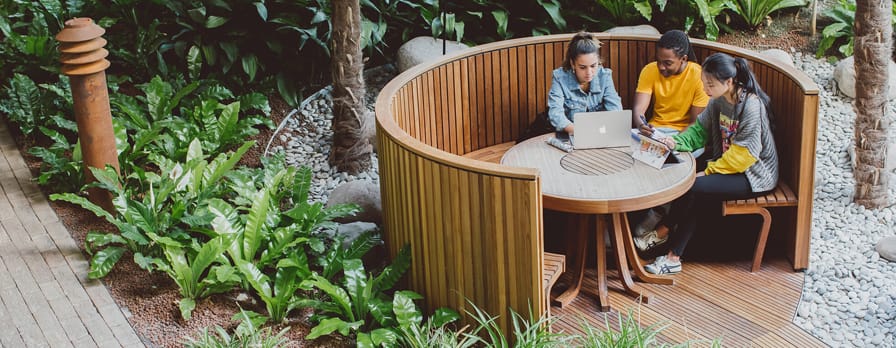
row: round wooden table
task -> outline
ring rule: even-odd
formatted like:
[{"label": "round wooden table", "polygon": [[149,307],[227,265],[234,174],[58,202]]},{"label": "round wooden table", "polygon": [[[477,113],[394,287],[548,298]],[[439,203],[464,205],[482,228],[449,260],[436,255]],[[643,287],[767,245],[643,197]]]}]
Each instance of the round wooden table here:
[{"label": "round wooden table", "polygon": [[628,266],[633,269],[637,277],[643,281],[662,284],[673,284],[672,278],[647,274],[643,269],[644,261],[637,255],[625,213],[650,208],[667,203],[684,194],[692,185],[695,179],[695,161],[690,153],[678,153],[679,164],[666,164],[661,170],[632,159],[630,147],[578,150],[567,153],[546,143],[553,133],[537,136],[511,147],[502,158],[501,163],[510,166],[534,168],[540,171],[542,195],[544,208],[559,211],[580,214],[580,223],[572,250],[568,250],[574,282],[566,291],[555,299],[562,307],[572,301],[580,291],[584,273],[584,263],[587,244],[587,229],[589,218],[598,214],[596,231],[597,255],[598,293],[601,309],[609,310],[606,282],[606,261],[604,235],[604,216],[609,215],[612,226],[611,240],[625,291],[634,296],[641,296],[645,304],[649,299],[649,294],[633,284]]}]

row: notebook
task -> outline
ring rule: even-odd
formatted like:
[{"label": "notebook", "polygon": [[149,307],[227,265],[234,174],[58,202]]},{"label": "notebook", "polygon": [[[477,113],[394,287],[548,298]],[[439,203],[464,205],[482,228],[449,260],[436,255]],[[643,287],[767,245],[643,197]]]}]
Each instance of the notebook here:
[{"label": "notebook", "polygon": [[584,149],[618,147],[630,146],[632,142],[630,135],[631,123],[632,117],[631,110],[621,110],[617,111],[606,111],[575,113],[574,118],[575,135],[571,138],[575,149]]}]

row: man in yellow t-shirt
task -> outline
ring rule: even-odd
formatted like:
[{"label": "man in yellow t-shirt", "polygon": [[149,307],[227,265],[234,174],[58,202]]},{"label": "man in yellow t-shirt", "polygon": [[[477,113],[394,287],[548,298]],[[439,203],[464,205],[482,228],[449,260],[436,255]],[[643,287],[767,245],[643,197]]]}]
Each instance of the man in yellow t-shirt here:
[{"label": "man in yellow t-shirt", "polygon": [[[697,116],[708,105],[709,98],[703,90],[701,78],[702,69],[696,62],[689,62],[688,58],[694,58],[687,33],[677,30],[671,30],[662,35],[657,43],[656,62],[649,63],[641,71],[635,95],[633,107],[633,124],[645,134],[651,134],[656,130],[670,136],[682,131],[695,121]],[[645,113],[650,103],[652,97],[654,102],[652,115],[645,117]],[[649,124],[644,123],[649,119]]]}]

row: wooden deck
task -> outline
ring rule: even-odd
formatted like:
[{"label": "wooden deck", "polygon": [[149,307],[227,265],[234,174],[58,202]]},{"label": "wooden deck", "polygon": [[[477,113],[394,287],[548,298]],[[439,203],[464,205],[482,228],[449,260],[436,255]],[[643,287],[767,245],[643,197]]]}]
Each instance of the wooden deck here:
[{"label": "wooden deck", "polygon": [[[826,345],[792,323],[798,306],[803,284],[803,272],[794,272],[784,256],[777,256],[765,262],[760,272],[749,273],[750,261],[720,262],[686,262],[682,273],[676,275],[676,284],[671,286],[639,283],[653,293],[650,304],[639,304],[637,300],[622,294],[617,271],[610,270],[609,281],[611,312],[599,312],[595,294],[597,287],[594,268],[587,270],[583,293],[566,308],[552,307],[551,314],[559,318],[552,328],[555,332],[561,331],[583,334],[581,327],[583,318],[595,327],[605,328],[608,322],[612,329],[618,330],[620,313],[624,318],[630,310],[643,327],[656,324],[667,325],[657,339],[670,343],[680,343],[690,340],[697,342],[696,347],[707,346],[714,339],[720,339],[724,347],[826,347]],[[554,291],[562,288],[559,282]]]}]

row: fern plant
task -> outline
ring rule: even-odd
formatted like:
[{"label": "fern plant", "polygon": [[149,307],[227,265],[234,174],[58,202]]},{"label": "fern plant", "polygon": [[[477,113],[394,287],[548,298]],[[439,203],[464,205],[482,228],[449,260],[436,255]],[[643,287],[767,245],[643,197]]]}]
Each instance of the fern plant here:
[{"label": "fern plant", "polygon": [[49,198],[79,205],[111,223],[118,229],[119,233],[104,233],[92,231],[86,237],[85,248],[91,255],[89,278],[103,278],[120,259],[125,251],[132,251],[136,264],[145,269],[152,269],[154,260],[162,257],[163,250],[149,237],[150,233],[183,241],[192,239],[187,231],[209,223],[201,216],[192,215],[209,199],[222,194],[224,175],[231,170],[254,142],[246,142],[236,153],[221,153],[210,162],[205,159],[198,141],[193,141],[185,164],[156,157],[154,164],[160,168],[161,174],[139,171],[129,176],[130,184],[119,178],[114,168],[108,167],[104,169],[90,168],[97,181],[95,185],[111,193],[115,211],[114,215],[83,197],[72,193],[54,194]]},{"label": "fern plant", "polygon": [[315,308],[318,312],[315,317],[318,323],[310,332],[306,339],[312,339],[335,332],[347,337],[353,332],[370,335],[373,342],[394,342],[398,336],[390,330],[375,330],[394,326],[396,322],[393,312],[392,304],[385,292],[393,287],[400,277],[410,266],[410,247],[404,246],[391,265],[386,267],[377,275],[367,272],[360,259],[351,259],[343,260],[344,275],[341,281],[334,283],[319,275],[315,274],[303,284],[303,288],[320,290],[328,299],[323,300],[307,299],[299,301],[298,306]]},{"label": "fern plant", "polygon": [[730,8],[737,15],[744,19],[750,29],[754,30],[771,14],[777,11],[785,8],[802,6],[806,6],[806,1],[802,0],[736,0]]},{"label": "fern plant", "polygon": [[[853,55],[854,43],[854,36],[853,27],[855,19],[856,4],[854,0],[840,0],[838,4],[826,11],[825,15],[833,20],[833,23],[827,25],[822,31],[822,38],[816,51],[816,57],[822,57],[836,42],[844,42],[838,47],[838,51],[844,56],[849,56]],[[894,1],[892,21],[892,24],[896,25],[896,1]]]}]

